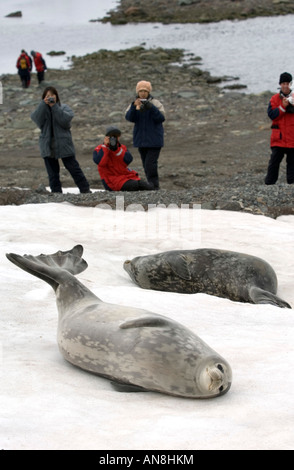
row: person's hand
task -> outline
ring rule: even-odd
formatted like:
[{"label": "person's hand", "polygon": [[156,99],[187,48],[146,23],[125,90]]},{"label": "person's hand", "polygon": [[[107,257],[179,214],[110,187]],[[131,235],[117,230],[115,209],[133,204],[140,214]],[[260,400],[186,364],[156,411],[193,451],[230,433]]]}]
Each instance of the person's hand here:
[{"label": "person's hand", "polygon": [[140,98],[138,98],[134,101],[134,105],[138,111],[140,108],[142,103],[141,102]]},{"label": "person's hand", "polygon": [[283,107],[286,108],[287,108],[287,107],[289,104],[289,102],[287,98],[283,98]]}]

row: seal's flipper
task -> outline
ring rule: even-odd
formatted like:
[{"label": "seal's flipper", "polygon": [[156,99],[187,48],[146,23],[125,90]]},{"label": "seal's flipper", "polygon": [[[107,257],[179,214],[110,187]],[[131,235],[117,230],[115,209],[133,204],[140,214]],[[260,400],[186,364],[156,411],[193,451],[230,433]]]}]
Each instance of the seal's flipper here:
[{"label": "seal's flipper", "polygon": [[33,258],[37,261],[45,265],[53,267],[59,267],[69,272],[74,275],[78,274],[84,271],[88,266],[86,262],[82,257],[83,252],[83,248],[81,245],[77,245],[70,250],[66,251],[59,251],[53,254],[49,255],[42,254]]},{"label": "seal's flipper", "polygon": [[162,327],[170,324],[170,320],[169,322],[166,318],[156,317],[151,317],[153,316],[149,317],[145,317],[127,321],[120,325],[121,330],[122,329],[137,328],[148,327]]},{"label": "seal's flipper", "polygon": [[129,393],[148,392],[148,390],[142,387],[134,385],[129,384],[125,384],[117,382],[113,382],[112,380],[111,384],[114,390],[119,391],[117,392]]},{"label": "seal's flipper", "polygon": [[12,253],[5,255],[9,260],[17,266],[29,273],[43,280],[51,285],[55,291],[58,286],[62,278],[61,273],[67,272],[70,275],[78,274],[84,271],[88,266],[86,261],[81,258],[83,252],[83,248],[81,245],[77,245],[71,250],[63,252],[59,251],[51,255],[46,255],[42,254],[38,256],[26,255],[23,256]]},{"label": "seal's flipper", "polygon": [[177,255],[169,256],[167,258],[167,262],[170,266],[174,273],[181,278],[185,280],[191,280],[191,272],[188,263],[187,257],[183,254],[175,254]]},{"label": "seal's flipper", "polygon": [[292,309],[292,307],[285,301],[274,294],[257,287],[253,286],[254,287],[251,287],[249,291],[249,295],[251,299],[254,304],[269,304],[277,306],[283,308],[287,308]]}]

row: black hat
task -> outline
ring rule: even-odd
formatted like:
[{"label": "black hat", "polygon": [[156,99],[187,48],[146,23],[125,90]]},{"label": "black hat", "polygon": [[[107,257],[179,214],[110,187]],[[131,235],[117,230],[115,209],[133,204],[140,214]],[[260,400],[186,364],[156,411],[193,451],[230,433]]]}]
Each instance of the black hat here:
[{"label": "black hat", "polygon": [[292,75],[289,73],[285,72],[280,75],[279,85],[280,84],[285,82],[289,83],[292,82]]},{"label": "black hat", "polygon": [[114,136],[119,137],[121,135],[121,131],[116,127],[112,126],[108,126],[106,130],[106,134],[104,135],[109,136]]}]

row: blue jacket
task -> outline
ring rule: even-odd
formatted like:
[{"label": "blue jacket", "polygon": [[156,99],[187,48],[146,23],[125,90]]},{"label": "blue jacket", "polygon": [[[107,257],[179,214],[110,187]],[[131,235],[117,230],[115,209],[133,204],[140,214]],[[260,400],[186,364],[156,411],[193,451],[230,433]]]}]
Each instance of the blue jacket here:
[{"label": "blue jacket", "polygon": [[165,114],[163,106],[159,101],[150,96],[150,108],[142,111],[136,109],[134,102],[130,105],[126,112],[125,119],[134,123],[133,138],[133,143],[134,147],[147,147],[145,148],[155,147],[159,148],[164,146],[164,131],[162,123],[165,121]]}]

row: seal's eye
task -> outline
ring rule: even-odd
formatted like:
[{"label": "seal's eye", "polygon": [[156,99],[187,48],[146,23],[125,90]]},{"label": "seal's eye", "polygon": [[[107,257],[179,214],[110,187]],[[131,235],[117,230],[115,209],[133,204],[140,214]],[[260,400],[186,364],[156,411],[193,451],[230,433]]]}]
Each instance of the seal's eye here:
[{"label": "seal's eye", "polygon": [[222,385],[219,389],[219,392],[221,392],[225,389],[224,388]]},{"label": "seal's eye", "polygon": [[224,370],[221,364],[218,364],[217,367],[220,371],[224,373]]}]

